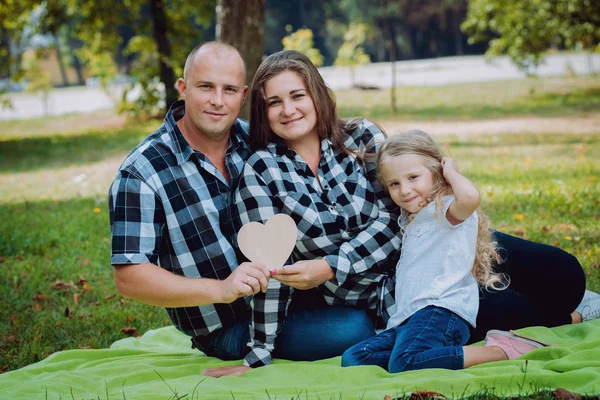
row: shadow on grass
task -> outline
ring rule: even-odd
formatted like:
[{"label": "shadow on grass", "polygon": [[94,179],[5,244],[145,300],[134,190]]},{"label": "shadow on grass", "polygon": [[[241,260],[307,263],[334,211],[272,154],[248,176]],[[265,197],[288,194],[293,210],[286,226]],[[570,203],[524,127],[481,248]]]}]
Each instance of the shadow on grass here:
[{"label": "shadow on grass", "polygon": [[120,129],[118,130],[96,131],[87,132],[77,135],[60,135],[44,137],[13,138],[0,142],[0,173],[22,172],[42,169],[63,167],[72,165],[85,164],[102,160],[118,154],[131,151],[150,132],[133,129]]},{"label": "shadow on grass", "polygon": [[[376,119],[404,118],[421,120],[484,119],[506,118],[507,116],[518,117],[534,116],[543,117],[569,116],[593,112],[597,112],[600,108],[600,88],[588,88],[575,90],[568,93],[549,93],[533,94],[518,101],[497,105],[485,104],[486,100],[482,98],[482,104],[444,104],[428,106],[424,106],[417,104],[399,104],[397,113],[392,113],[388,103],[366,104],[362,107],[345,107],[339,104],[339,113],[344,118],[360,116]],[[382,96],[388,96],[387,92],[382,92]],[[397,94],[401,97],[401,88]],[[488,95],[493,97],[493,93]]]}]

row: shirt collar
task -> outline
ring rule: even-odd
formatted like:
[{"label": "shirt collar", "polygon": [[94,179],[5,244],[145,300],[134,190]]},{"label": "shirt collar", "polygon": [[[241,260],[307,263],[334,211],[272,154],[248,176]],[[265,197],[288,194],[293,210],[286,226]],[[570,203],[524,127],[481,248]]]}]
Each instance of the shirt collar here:
[{"label": "shirt collar", "polygon": [[[281,138],[274,134],[272,141],[268,143],[266,147],[268,151],[275,155],[280,156],[286,156],[291,159],[295,159],[297,153],[293,150],[287,147]],[[332,143],[330,139],[324,138],[321,142],[321,150],[323,155],[329,155],[332,153],[333,147]]]}]

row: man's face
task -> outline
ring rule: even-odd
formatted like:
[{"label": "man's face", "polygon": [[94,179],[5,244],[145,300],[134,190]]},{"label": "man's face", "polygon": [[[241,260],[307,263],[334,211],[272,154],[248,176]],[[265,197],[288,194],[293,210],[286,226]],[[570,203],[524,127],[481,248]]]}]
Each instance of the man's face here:
[{"label": "man's face", "polygon": [[204,52],[200,50],[195,56],[185,79],[178,80],[178,88],[181,96],[185,101],[185,117],[195,132],[189,132],[209,139],[219,139],[228,134],[238,115],[247,93],[248,88],[244,85],[244,68],[243,63],[239,55],[231,51],[223,51],[218,53],[214,51]]}]

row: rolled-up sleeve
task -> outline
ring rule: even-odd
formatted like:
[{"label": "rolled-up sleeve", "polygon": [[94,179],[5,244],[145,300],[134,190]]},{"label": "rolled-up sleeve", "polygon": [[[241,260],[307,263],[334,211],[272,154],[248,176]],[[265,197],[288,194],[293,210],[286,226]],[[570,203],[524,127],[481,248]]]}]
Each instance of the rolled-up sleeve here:
[{"label": "rolled-up sleeve", "polygon": [[109,192],[108,200],[112,240],[111,265],[152,263],[157,265],[162,230],[165,222],[165,218],[161,202],[151,187],[136,175],[124,169],[113,183]]}]

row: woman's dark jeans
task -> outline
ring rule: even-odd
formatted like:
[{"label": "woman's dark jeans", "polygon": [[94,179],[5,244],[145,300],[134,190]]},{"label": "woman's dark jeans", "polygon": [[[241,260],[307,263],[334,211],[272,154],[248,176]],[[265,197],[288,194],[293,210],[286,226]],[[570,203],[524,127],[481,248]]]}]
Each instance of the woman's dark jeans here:
[{"label": "woman's dark jeans", "polygon": [[543,326],[552,327],[571,323],[571,314],[583,298],[585,287],[585,275],[577,258],[563,250],[556,247],[532,242],[499,232],[493,231],[494,239],[498,242],[501,249],[500,254],[504,262],[496,267],[496,271],[506,274],[510,279],[510,286],[502,291],[488,291],[484,289],[480,291],[480,306],[477,319],[477,327],[472,331],[470,342],[476,342],[482,340],[489,329],[511,330],[531,326]]},{"label": "woman's dark jeans", "polygon": [[[316,290],[298,291],[294,293],[283,330],[277,338],[273,357],[299,361],[311,361],[339,356],[348,348],[374,335],[375,331],[374,326],[365,311],[350,307],[338,306],[328,306],[323,299],[322,295]],[[230,327],[216,331],[207,337],[191,339],[196,347],[207,355],[226,360],[242,359],[248,351],[249,331],[250,321],[241,321]]]}]

